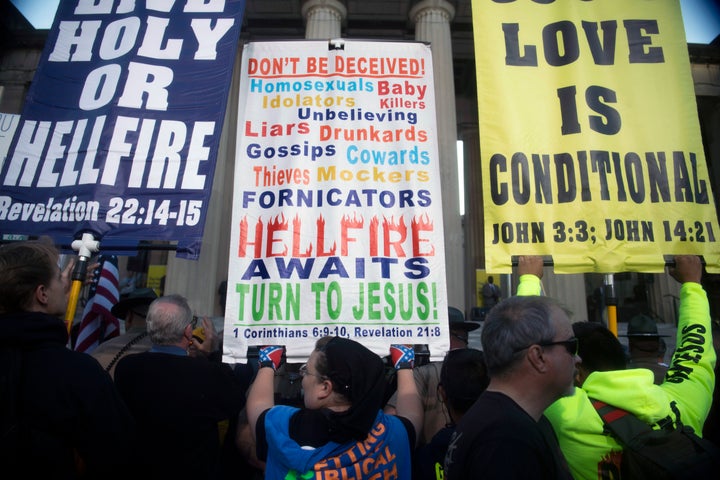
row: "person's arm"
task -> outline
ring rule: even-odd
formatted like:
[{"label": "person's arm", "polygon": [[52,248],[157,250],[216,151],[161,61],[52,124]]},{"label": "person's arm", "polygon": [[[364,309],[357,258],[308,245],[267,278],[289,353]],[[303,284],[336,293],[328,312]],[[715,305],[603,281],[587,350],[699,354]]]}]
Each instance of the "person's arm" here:
[{"label": "person's arm", "polygon": [[256,422],[261,414],[266,410],[274,406],[274,370],[271,368],[261,368],[250,388],[246,403],[248,421],[254,440],[255,434]]},{"label": "person's arm", "polygon": [[414,363],[414,350],[412,345],[391,345],[390,351],[393,365],[397,371],[397,392],[396,415],[406,418],[413,426],[415,430],[415,445],[412,445],[413,449],[417,444],[417,440],[423,427],[424,413],[422,402],[418,392],[413,373]]},{"label": "person's arm", "polygon": [[412,369],[402,369],[397,372],[398,380],[397,399],[396,414],[409,420],[412,424],[415,430],[416,444],[423,427],[424,415],[422,401],[418,393]]},{"label": "person's arm", "polygon": [[716,356],[712,341],[710,309],[706,293],[701,284],[702,274],[702,265],[699,257],[692,255],[677,255],[675,259],[675,266],[669,269],[670,275],[681,283],[679,314],[675,351],[665,379],[661,386],[679,406],[682,423],[690,426],[697,432],[701,432],[711,404],[715,381],[714,369],[716,362]]},{"label": "person's arm", "polygon": [[542,294],[542,287],[541,280],[543,276],[543,270],[544,262],[542,256],[534,255],[529,256],[519,256],[517,271],[519,278],[519,282],[516,294],[518,296],[536,296]]},{"label": "person's arm", "polygon": [[397,388],[396,390],[391,397],[387,402],[384,407],[383,409],[384,413],[388,414],[389,415],[397,415],[397,411],[396,407],[397,401]]},{"label": "person's arm", "polygon": [[275,372],[283,362],[283,348],[279,346],[266,346],[259,349],[259,370],[250,388],[246,403],[246,407],[247,417],[253,438],[255,440],[257,420],[264,411],[274,406],[274,380]]}]

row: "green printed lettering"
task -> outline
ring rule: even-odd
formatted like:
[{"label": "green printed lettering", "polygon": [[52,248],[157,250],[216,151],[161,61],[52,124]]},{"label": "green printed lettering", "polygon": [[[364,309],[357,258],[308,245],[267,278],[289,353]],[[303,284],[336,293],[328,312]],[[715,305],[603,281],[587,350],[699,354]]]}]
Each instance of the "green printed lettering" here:
[{"label": "green printed lettering", "polygon": [[274,320],[293,319],[300,320],[300,283],[290,284],[285,284],[277,282],[272,282],[265,284],[236,284],[236,291],[239,295],[239,305],[238,320],[243,321],[246,308],[246,301],[249,295],[252,319],[256,321],[264,319]]}]

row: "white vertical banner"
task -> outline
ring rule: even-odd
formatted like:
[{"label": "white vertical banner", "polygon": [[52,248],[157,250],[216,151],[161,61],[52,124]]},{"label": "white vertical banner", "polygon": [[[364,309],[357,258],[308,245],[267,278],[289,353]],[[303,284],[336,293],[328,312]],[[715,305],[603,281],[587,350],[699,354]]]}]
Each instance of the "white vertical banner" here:
[{"label": "white vertical banner", "polygon": [[441,195],[431,51],[428,45],[412,42],[338,41],[259,42],[247,44],[243,53],[234,190],[228,286],[224,335],[225,362],[245,361],[248,345],[285,344],[290,361],[306,360],[318,339],[327,335],[356,339],[380,355],[387,355],[390,343],[427,344],[436,359],[449,349]]}]

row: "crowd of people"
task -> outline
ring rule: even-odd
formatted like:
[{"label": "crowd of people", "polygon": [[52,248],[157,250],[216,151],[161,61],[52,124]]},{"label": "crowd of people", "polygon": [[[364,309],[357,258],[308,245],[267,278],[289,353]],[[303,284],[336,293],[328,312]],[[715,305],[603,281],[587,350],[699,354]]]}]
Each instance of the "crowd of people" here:
[{"label": "crowd of people", "polygon": [[[67,349],[68,333],[64,320],[73,262],[60,270],[56,248],[44,241],[26,241],[0,245],[0,453],[6,469],[34,478],[125,478],[138,475],[180,479],[266,478],[271,479],[457,479],[490,478],[591,479],[620,478],[623,446],[608,434],[593,402],[600,401],[633,414],[649,425],[678,421],[717,443],[716,358],[708,298],[702,286],[702,264],[698,256],[678,255],[668,273],[681,284],[677,346],[665,366],[662,337],[647,318],[633,319],[628,328],[629,352],[602,323],[579,321],[557,301],[542,294],[543,258],[519,256],[517,295],[496,302],[482,324],[481,350],[469,348],[468,335],[481,324],[466,321],[461,310],[449,308],[450,347],[442,361],[418,365],[413,345],[388,345],[387,356],[379,356],[355,340],[338,337],[320,338],[305,365],[287,364],[283,345],[260,346],[252,362],[231,365],[221,362],[221,340],[210,320],[195,317],[185,297],[171,294],[158,297],[149,289],[136,290],[116,305],[112,313],[125,321],[125,334],[87,354]],[[288,379],[301,397],[297,402],[285,401]]]}]

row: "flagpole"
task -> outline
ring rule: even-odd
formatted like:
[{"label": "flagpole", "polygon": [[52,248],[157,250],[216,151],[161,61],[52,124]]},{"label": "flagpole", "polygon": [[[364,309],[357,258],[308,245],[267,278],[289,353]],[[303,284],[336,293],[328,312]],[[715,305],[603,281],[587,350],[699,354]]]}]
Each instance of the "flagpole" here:
[{"label": "flagpole", "polygon": [[72,275],[72,281],[65,318],[66,322],[68,335],[70,335],[80,292],[86,278],[88,261],[93,253],[99,251],[99,241],[94,240],[93,233],[83,233],[82,239],[73,241],[71,245],[74,250],[78,251],[78,260],[74,267]]}]

